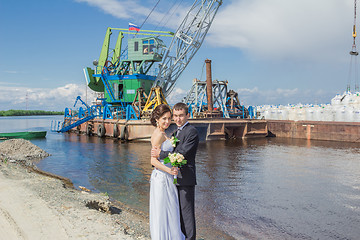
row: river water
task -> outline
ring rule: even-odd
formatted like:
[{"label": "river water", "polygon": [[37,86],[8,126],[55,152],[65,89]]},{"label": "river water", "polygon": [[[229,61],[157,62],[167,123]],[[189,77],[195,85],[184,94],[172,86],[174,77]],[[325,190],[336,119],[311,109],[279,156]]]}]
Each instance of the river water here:
[{"label": "river water", "polygon": [[[360,144],[325,141],[314,141],[274,138],[260,138],[262,139],[217,141],[200,143],[197,155],[197,169],[198,185],[196,189],[196,213],[199,236],[209,239],[360,239]],[[111,198],[118,200],[136,209],[148,213],[149,179],[152,170],[149,161],[150,144],[146,142],[131,142],[125,143],[115,140],[72,134],[61,134],[48,131],[47,139],[37,139],[32,142],[53,155],[36,164],[40,169],[70,178],[76,187],[80,185],[98,192],[107,192]],[[38,116],[34,117],[0,117],[0,132],[31,130],[49,130],[51,120],[62,119],[62,116]]]}]

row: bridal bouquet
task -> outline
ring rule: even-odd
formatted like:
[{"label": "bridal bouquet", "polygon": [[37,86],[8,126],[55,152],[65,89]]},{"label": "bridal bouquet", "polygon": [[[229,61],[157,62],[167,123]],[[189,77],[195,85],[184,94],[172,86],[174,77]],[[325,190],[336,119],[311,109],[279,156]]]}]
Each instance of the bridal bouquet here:
[{"label": "bridal bouquet", "polygon": [[175,148],[177,144],[180,140],[175,136],[172,136],[170,139],[170,141],[173,147]]},{"label": "bridal bouquet", "polygon": [[[183,155],[179,153],[170,153],[167,155],[169,156],[164,159],[164,163],[166,164],[170,162],[173,167],[180,167],[186,164],[187,164],[187,160],[185,160]],[[174,175],[174,179],[173,183],[176,184],[177,184],[177,177],[178,176]]]}]

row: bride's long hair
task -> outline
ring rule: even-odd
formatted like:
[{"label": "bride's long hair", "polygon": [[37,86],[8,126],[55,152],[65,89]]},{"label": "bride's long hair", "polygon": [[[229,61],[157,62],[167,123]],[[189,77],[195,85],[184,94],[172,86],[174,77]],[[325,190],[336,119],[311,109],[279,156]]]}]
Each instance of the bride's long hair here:
[{"label": "bride's long hair", "polygon": [[165,104],[160,104],[153,110],[151,114],[151,118],[150,120],[152,125],[156,127],[157,127],[157,120],[162,117],[165,113],[170,112],[171,114],[171,110],[169,106]]}]

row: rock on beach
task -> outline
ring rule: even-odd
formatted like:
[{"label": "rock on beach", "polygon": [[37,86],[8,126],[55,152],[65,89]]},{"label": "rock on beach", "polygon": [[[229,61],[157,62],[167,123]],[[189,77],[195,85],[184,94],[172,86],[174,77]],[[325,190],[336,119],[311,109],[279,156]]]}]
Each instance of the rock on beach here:
[{"label": "rock on beach", "polygon": [[29,141],[24,139],[12,139],[1,142],[0,143],[0,156],[2,160],[7,159],[5,160],[22,161],[23,161],[29,164],[26,165],[31,165],[32,161],[42,159],[51,155]]}]

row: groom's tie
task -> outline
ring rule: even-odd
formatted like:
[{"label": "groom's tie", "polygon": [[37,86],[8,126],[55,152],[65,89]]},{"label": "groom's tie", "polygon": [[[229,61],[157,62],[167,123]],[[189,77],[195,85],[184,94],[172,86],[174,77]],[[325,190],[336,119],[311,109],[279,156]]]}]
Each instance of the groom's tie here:
[{"label": "groom's tie", "polygon": [[177,138],[181,130],[179,127],[176,132],[176,136]]}]

